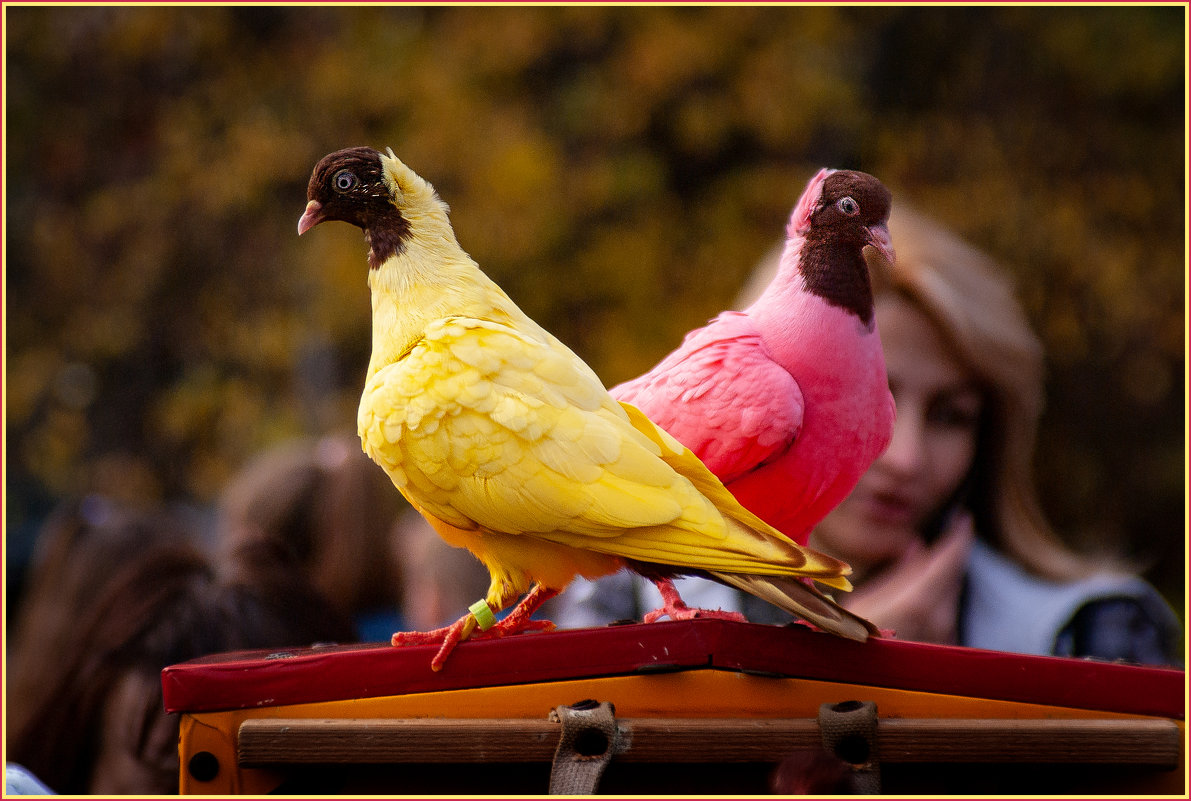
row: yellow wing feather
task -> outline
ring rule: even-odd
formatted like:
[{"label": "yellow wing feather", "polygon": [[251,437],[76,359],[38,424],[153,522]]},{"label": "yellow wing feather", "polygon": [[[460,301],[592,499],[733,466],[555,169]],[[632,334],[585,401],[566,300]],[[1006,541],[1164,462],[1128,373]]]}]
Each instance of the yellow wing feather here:
[{"label": "yellow wing feather", "polygon": [[367,453],[388,469],[396,485],[418,507],[459,529],[526,537],[614,556],[694,568],[779,575],[809,575],[834,586],[846,586],[845,565],[825,557],[808,559],[796,545],[742,508],[695,456],[635,409],[617,404],[586,365],[550,335],[538,338],[498,322],[455,317],[432,322],[406,356],[374,373],[366,385],[359,416],[360,435]]}]

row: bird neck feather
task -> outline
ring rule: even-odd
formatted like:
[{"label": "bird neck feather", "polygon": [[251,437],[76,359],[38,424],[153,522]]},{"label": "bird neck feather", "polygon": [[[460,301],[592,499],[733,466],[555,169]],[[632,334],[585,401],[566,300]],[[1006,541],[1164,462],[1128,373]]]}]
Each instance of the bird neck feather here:
[{"label": "bird neck feather", "polygon": [[422,337],[427,326],[434,320],[452,316],[462,316],[506,321],[516,315],[516,307],[503,291],[484,274],[470,257],[457,243],[449,225],[436,226],[425,221],[411,222],[413,234],[407,240],[403,249],[369,272],[373,317],[373,346],[368,375],[402,358]]},{"label": "bird neck feather", "polygon": [[872,287],[867,264],[859,250],[837,243],[795,235],[787,240],[774,278],[749,310],[753,314],[774,310],[778,319],[789,318],[789,309],[813,296],[854,316],[865,330],[872,331],[874,315]]},{"label": "bird neck feather", "polygon": [[852,244],[821,238],[809,239],[800,250],[799,267],[808,290],[827,302],[852,314],[870,330],[874,324],[874,297],[867,263],[863,256],[861,248]]},{"label": "bird neck feather", "polygon": [[776,354],[787,354],[795,352],[815,352],[816,348],[830,346],[841,333],[851,332],[864,337],[874,332],[875,326],[871,316],[866,320],[856,311],[822,294],[805,275],[801,257],[808,249],[801,235],[788,239],[774,277],[764,291],[745,311],[754,321]]}]

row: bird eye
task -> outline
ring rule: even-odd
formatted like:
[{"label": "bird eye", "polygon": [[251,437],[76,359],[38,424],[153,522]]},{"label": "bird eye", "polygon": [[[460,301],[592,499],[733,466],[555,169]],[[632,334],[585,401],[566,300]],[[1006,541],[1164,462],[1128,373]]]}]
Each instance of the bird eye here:
[{"label": "bird eye", "polygon": [[858,214],[860,210],[858,203],[851,196],[845,196],[836,202],[836,208],[842,213],[848,216],[854,216]]},{"label": "bird eye", "polygon": [[336,190],[343,192],[349,191],[357,186],[358,180],[356,176],[350,170],[344,169],[335,174],[333,178],[333,184]]}]

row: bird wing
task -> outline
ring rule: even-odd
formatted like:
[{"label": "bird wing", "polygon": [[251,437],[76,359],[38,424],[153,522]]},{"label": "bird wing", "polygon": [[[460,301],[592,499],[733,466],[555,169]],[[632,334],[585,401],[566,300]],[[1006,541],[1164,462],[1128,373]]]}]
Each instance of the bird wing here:
[{"label": "bird wing", "polygon": [[693,451],[726,484],[773,459],[786,450],[802,429],[804,398],[795,378],[772,358],[762,338],[746,314],[726,311],[708,325],[687,335],[682,345],[647,374],[613,388],[610,394],[641,409],[646,415]]},{"label": "bird wing", "polygon": [[[802,549],[743,509],[692,453],[634,409],[635,418],[611,397],[587,365],[545,331],[530,332],[486,320],[452,317],[428,324],[423,338],[402,358],[376,372],[367,383],[358,418],[364,447],[416,506],[457,528],[509,535],[526,535],[577,548],[662,564],[727,571],[820,576],[830,584],[847,569],[840,562]],[[722,504],[757,525],[754,531],[717,507]]]}]

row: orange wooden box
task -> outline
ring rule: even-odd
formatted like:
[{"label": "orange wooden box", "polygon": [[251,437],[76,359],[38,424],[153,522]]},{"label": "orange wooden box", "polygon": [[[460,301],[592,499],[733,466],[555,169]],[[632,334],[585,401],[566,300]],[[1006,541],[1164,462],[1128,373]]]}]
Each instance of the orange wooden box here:
[{"label": "orange wooden box", "polygon": [[602,794],[756,795],[770,792],[774,766],[794,750],[821,748],[817,717],[821,704],[869,700],[877,705],[876,754],[883,793],[1187,795],[1184,671],[876,639],[857,644],[795,624],[784,628],[712,619],[561,631],[462,643],[439,674],[429,670],[433,647],[393,648],[385,644],[318,647],[275,652],[226,654],[168,667],[162,674],[166,708],[181,715],[181,792],[185,794],[546,794],[559,725],[548,720],[552,709],[588,699],[611,702],[630,745],[612,757],[598,787]]}]

